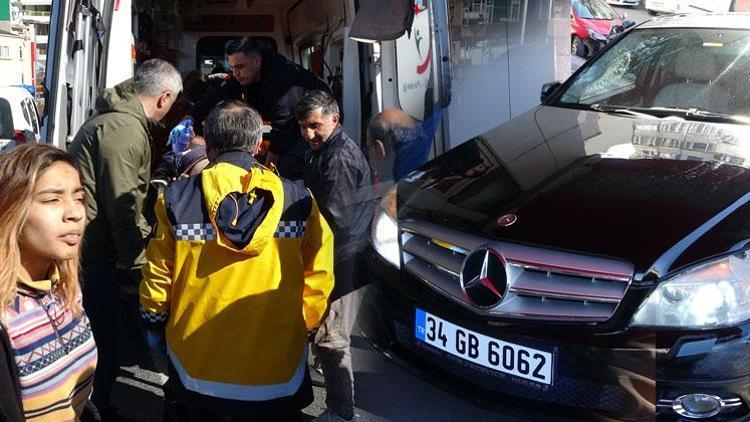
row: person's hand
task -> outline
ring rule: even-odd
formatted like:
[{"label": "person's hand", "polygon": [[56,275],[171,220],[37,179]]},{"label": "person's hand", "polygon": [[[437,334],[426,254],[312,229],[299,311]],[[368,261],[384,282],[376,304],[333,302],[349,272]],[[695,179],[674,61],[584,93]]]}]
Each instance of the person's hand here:
[{"label": "person's hand", "polygon": [[274,153],[270,151],[267,151],[266,156],[265,164],[267,167],[271,164],[272,164],[276,165],[280,159],[280,155]]},{"label": "person's hand", "polygon": [[206,144],[205,138],[202,136],[196,135],[195,134],[191,140],[190,139],[189,149],[196,148],[194,147],[201,146],[205,146]]},{"label": "person's hand", "polygon": [[224,73],[220,72],[218,73],[214,73],[207,75],[207,79],[210,81],[219,80],[225,80],[229,79],[230,75],[229,73]]},{"label": "person's hand", "polygon": [[172,151],[178,154],[185,152],[189,147],[191,139],[195,136],[193,129],[193,120],[190,118],[186,118],[173,128],[169,134],[168,143],[172,147]]}]

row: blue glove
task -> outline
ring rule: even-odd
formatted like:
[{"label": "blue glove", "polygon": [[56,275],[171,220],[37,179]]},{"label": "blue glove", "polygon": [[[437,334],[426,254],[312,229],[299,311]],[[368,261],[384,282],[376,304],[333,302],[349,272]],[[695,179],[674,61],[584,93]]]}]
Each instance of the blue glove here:
[{"label": "blue glove", "polygon": [[189,147],[190,141],[194,135],[193,128],[193,120],[190,118],[186,118],[173,128],[169,134],[168,145],[172,145],[172,151],[178,154],[185,152]]},{"label": "blue glove", "polygon": [[163,331],[146,330],[146,338],[149,348],[162,352],[166,352],[166,346],[165,335]]}]

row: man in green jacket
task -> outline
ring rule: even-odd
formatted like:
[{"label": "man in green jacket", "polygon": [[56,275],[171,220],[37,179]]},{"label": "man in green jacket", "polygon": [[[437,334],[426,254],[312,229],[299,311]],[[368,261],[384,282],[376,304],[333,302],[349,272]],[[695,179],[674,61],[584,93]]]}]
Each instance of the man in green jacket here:
[{"label": "man in green jacket", "polygon": [[68,150],[79,167],[85,191],[87,218],[82,250],[83,298],[100,354],[95,376],[92,400],[105,417],[112,412],[110,395],[119,367],[119,354],[122,349],[123,322],[117,274],[128,274],[137,287],[140,280],[140,267],[144,262],[145,239],[150,230],[142,213],[151,171],[150,129],[167,114],[182,89],[182,81],[179,72],[168,62],[158,59],[145,61],[136,71],[135,77],[103,92],[97,100],[95,113],[81,127]]}]

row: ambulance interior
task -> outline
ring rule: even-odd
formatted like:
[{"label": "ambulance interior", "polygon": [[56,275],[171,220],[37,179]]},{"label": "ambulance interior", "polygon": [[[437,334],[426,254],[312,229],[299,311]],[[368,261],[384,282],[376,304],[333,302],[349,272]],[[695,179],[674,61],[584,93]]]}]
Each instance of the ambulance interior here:
[{"label": "ambulance interior", "polygon": [[[353,4],[347,0],[192,0],[182,1],[152,0],[134,4],[133,31],[138,63],[153,57],[163,58],[175,64],[183,76],[197,70],[206,75],[230,71],[224,49],[230,42],[246,35],[253,37],[262,47],[279,53],[309,69],[327,82],[339,104],[348,129],[358,138],[361,132],[360,91],[357,61],[357,56],[360,45],[346,37],[347,24],[354,18]],[[347,101],[343,101],[345,90],[343,84],[345,66],[347,71],[346,79],[352,81],[346,88]],[[345,64],[344,51],[351,56]]]},{"label": "ambulance interior", "polygon": [[[355,0],[92,0],[88,2],[61,2],[57,15],[52,18],[59,40],[55,46],[51,45],[48,60],[49,71],[47,86],[50,93],[46,134],[57,145],[63,147],[70,142],[77,129],[91,113],[98,93],[132,76],[136,64],[154,56],[175,63],[183,77],[195,69],[207,74],[229,70],[224,50],[228,43],[245,35],[252,36],[269,49],[275,50],[315,73],[328,83],[341,108],[342,124],[355,141],[362,142],[368,119],[383,108],[400,107],[396,83],[395,41],[359,42],[347,36],[356,14]],[[387,3],[413,6],[412,2],[388,0]],[[423,92],[417,102],[420,109],[425,100]],[[421,112],[411,113],[421,119]],[[376,8],[383,3],[374,2]]]}]

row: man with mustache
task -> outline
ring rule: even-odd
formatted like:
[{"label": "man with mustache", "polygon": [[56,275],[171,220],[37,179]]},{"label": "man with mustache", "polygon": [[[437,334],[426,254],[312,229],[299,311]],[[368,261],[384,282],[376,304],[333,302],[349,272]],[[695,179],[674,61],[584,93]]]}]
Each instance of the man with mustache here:
[{"label": "man with mustache", "polygon": [[301,133],[311,150],[305,158],[305,184],[311,191],[334,234],[334,288],[330,298],[331,302],[328,315],[316,334],[313,344],[313,350],[321,366],[325,380],[327,396],[326,400],[327,410],[317,421],[349,421],[354,419],[354,392],[350,345],[350,337],[359,304],[357,290],[358,260],[366,239],[366,233],[373,214],[373,195],[370,168],[360,148],[343,130],[339,123],[340,117],[337,103],[331,95],[322,91],[311,91],[296,104],[295,113]]}]

